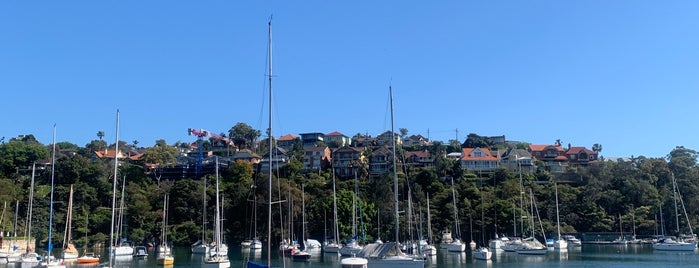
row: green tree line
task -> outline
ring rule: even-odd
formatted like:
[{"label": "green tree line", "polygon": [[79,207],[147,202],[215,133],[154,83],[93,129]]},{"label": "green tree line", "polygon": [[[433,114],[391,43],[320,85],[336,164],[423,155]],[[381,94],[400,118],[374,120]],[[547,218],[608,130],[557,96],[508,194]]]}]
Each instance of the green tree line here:
[{"label": "green tree line", "polygon": [[[677,233],[675,222],[679,218],[680,233],[690,233],[688,226],[699,227],[699,173],[696,150],[678,146],[664,158],[635,157],[623,162],[601,161],[592,165],[575,167],[564,177],[541,171],[531,174],[502,169],[480,174],[463,169],[457,160],[438,156],[432,168],[399,168],[400,240],[427,236],[427,209],[430,210],[433,232],[437,237],[441,230],[455,230],[454,202],[458,211],[462,237],[482,243],[497,234],[530,233],[528,222],[520,223],[521,215],[530,215],[528,203],[522,207],[521,201],[534,200],[547,236],[551,237],[556,229],[555,185],[557,186],[562,231],[566,233],[589,232],[632,232],[632,221],[637,235],[652,235],[660,232],[660,208],[667,234]],[[215,177],[212,173],[200,179],[186,178],[175,181],[161,180],[147,170],[147,163],[173,164],[181,144],[168,145],[159,140],[154,147],[145,149],[143,161],[120,161],[116,178],[118,184],[117,201],[123,188],[125,201],[123,237],[136,243],[156,242],[161,232],[163,195],[170,194],[169,220],[170,240],[177,246],[188,246],[202,237],[202,215],[207,214],[206,237],[211,237],[212,222],[215,202]],[[114,159],[97,158],[94,152],[115,147],[99,139],[89,143],[83,147],[67,142],[58,143],[59,153],[56,159],[54,201],[54,248],[63,240],[70,185],[74,185],[72,239],[79,248],[108,243],[111,225],[113,169]],[[0,203],[5,204],[0,229],[6,234],[12,231],[15,202],[19,202],[17,232],[21,236],[26,229],[32,172],[31,165],[36,162],[32,223],[32,233],[41,249],[46,247],[49,211],[50,183],[50,147],[39,143],[30,135],[0,144]],[[272,211],[272,244],[289,236],[290,225],[295,239],[301,238],[302,186],[305,190],[305,207],[308,236],[322,240],[325,235],[332,236],[333,216],[332,169],[309,173],[301,173],[302,159],[297,156],[286,166],[272,175],[272,198],[275,202]],[[357,183],[359,196],[355,196],[355,181],[351,178],[336,178],[338,217],[341,240],[357,235],[368,242],[375,239],[394,240],[393,177],[389,174],[369,179],[364,170],[359,175]],[[232,246],[253,236],[253,204],[257,204],[257,234],[266,242],[267,221],[268,175],[256,172],[252,164],[238,161],[220,171],[219,178],[223,207],[225,240]],[[673,195],[673,175],[688,214],[676,217]],[[352,200],[356,200],[361,212],[357,216],[359,234],[352,234]],[[426,148],[438,155],[452,150],[450,146],[436,143]],[[119,147],[129,151],[131,145],[121,142]],[[412,211],[408,211],[408,194],[412,202]],[[413,222],[408,222],[406,213],[411,213]],[[253,136],[245,136],[244,141],[254,140]],[[454,189],[453,194],[450,178],[454,178]],[[430,207],[426,207],[428,195]]]}]

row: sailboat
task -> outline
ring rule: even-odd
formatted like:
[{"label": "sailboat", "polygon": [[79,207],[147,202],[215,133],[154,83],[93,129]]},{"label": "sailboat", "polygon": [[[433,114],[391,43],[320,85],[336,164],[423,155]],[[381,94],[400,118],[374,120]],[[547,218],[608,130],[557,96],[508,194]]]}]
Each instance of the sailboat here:
[{"label": "sailboat", "polygon": [[325,245],[323,249],[325,253],[333,253],[337,254],[343,246],[342,245],[339,240],[339,228],[337,220],[337,200],[336,196],[335,177],[335,171],[333,167],[332,172],[333,194],[333,213],[334,217],[333,222],[333,235],[334,239],[329,242]]},{"label": "sailboat", "polygon": [[291,254],[292,260],[297,261],[307,261],[311,258],[311,254],[306,250],[307,248],[305,244],[306,231],[305,230],[306,225],[305,212],[305,190],[303,184],[302,186],[302,227],[301,240],[303,244],[304,248],[303,250],[293,250]]},{"label": "sailboat", "polygon": [[[118,238],[122,235],[123,220],[123,216],[125,209],[124,204],[124,200],[125,192],[124,192],[126,181],[126,176],[124,176],[122,181],[122,185],[121,198],[119,208],[119,215],[117,223],[115,227],[116,237],[114,241],[114,248],[112,254],[117,257],[127,259],[133,257],[134,249],[131,244],[122,238]],[[117,158],[115,154],[115,165],[117,160]],[[115,176],[116,179],[116,173]]]},{"label": "sailboat", "polygon": [[436,247],[432,244],[433,236],[431,224],[431,220],[430,203],[429,193],[427,193],[427,224],[428,234],[427,239],[422,239],[418,242],[420,249],[420,253],[426,256],[434,256],[438,253]]},{"label": "sailboat", "polygon": [[340,256],[354,256],[363,248],[358,243],[357,238],[356,240],[358,234],[357,230],[356,215],[356,205],[358,197],[357,177],[357,173],[355,169],[354,173],[355,193],[353,197],[352,208],[352,236],[344,246],[340,250]]},{"label": "sailboat", "polygon": [[456,198],[455,194],[453,176],[451,180],[452,195],[454,211],[454,220],[455,226],[456,238],[451,241],[453,242],[446,244],[446,249],[450,252],[465,252],[466,244],[461,241],[460,236],[460,231],[458,214],[458,210],[456,202]]},{"label": "sailboat", "polygon": [[[164,196],[163,209],[163,219],[161,231],[161,245],[167,247],[167,231],[168,205],[169,197],[167,194]],[[159,252],[157,258],[157,263],[163,265],[174,265],[174,258],[170,250],[164,250]]]},{"label": "sailboat", "polygon": [[[489,261],[492,257],[492,251],[490,251],[488,247],[482,245],[476,249],[472,249],[473,257],[478,260],[484,260]],[[484,244],[485,239],[484,234],[484,223],[483,225],[484,219],[484,204],[483,189],[480,189],[481,197],[480,199],[481,203],[481,240]]]},{"label": "sailboat", "polygon": [[79,264],[98,263],[99,261],[99,256],[94,254],[94,252],[87,252],[88,234],[88,230],[87,226],[89,226],[89,223],[88,218],[86,215],[85,242],[85,246],[83,255],[77,258],[77,263]]},{"label": "sailboat", "polygon": [[71,183],[69,198],[67,215],[66,216],[66,228],[64,233],[63,248],[64,248],[63,255],[63,259],[76,259],[79,255],[78,251],[75,247],[72,242],[72,235],[71,237],[72,230],[71,226],[72,222],[72,216],[73,194],[73,186]]},{"label": "sailboat", "polygon": [[[663,237],[657,242],[653,244],[653,249],[661,251],[694,251],[697,247],[696,240],[691,242],[685,241],[671,237],[664,237],[664,228],[660,228],[663,230]],[[685,217],[687,217],[687,223],[689,224],[689,220],[687,215],[686,210],[674,177],[674,173],[672,173],[671,176],[673,188],[673,194],[675,206],[677,233],[681,232],[680,231],[679,222],[679,213],[677,209],[677,198],[679,197]],[[690,235],[691,238],[695,239],[695,235],[690,231],[693,229],[689,225]],[[662,221],[662,205],[661,208],[661,226],[663,226]]]},{"label": "sailboat", "polygon": [[[395,228],[395,238],[394,242],[389,242],[381,244],[376,243],[368,244],[359,252],[355,258],[348,258],[341,261],[342,265],[361,264],[366,260],[369,267],[376,268],[423,268],[425,265],[425,260],[423,256],[409,256],[403,253],[400,248],[399,239],[398,182],[397,172],[396,141],[395,137],[390,138],[392,142],[393,166],[392,172],[394,184],[394,206]],[[389,87],[391,118],[391,134],[395,136],[394,125],[393,100],[392,87]]]},{"label": "sailboat", "polygon": [[547,247],[538,240],[535,236],[534,209],[534,198],[532,190],[530,188],[530,207],[531,223],[530,221],[531,227],[531,237],[522,240],[521,248],[517,249],[516,252],[520,254],[527,255],[545,255],[547,251]]},{"label": "sailboat", "polygon": [[561,236],[560,227],[560,221],[558,195],[557,183],[554,180],[555,196],[556,205],[557,227],[557,239],[555,240],[553,245],[555,249],[567,249],[568,245],[567,240],[565,239]]},{"label": "sailboat", "polygon": [[54,125],[53,130],[53,141],[51,161],[51,183],[50,204],[50,208],[48,230],[48,243],[47,252],[48,256],[38,266],[42,267],[63,268],[66,267],[62,260],[58,259],[54,259],[51,254],[53,249],[52,238],[53,213],[54,181],[55,176],[56,146],[56,125]]},{"label": "sailboat", "polygon": [[202,176],[203,188],[202,219],[202,223],[201,238],[197,241],[191,245],[191,252],[194,254],[209,254],[209,248],[206,242],[206,212],[207,204],[206,199],[207,201],[206,187],[207,183],[206,176]]},{"label": "sailboat", "polygon": [[226,255],[222,254],[218,254],[217,248],[219,248],[222,243],[222,239],[221,212],[220,213],[221,207],[219,196],[219,166],[218,157],[215,157],[215,161],[216,167],[215,166],[216,180],[216,205],[214,225],[214,246],[210,251],[210,255],[204,259],[204,263],[202,267],[211,268],[230,268],[230,262]]},{"label": "sailboat", "polygon": [[253,211],[252,232],[253,234],[252,239],[245,240],[241,242],[241,249],[260,250],[262,249],[262,243],[259,238],[257,234],[257,197],[254,190],[257,187],[253,185],[253,191],[252,200],[247,200],[253,202]]},{"label": "sailboat", "polygon": [[[248,268],[267,268],[271,267],[271,256],[272,216],[272,175],[271,152],[270,155],[270,162],[268,166],[268,200],[267,204],[268,208],[267,235],[267,249],[266,264],[260,264],[248,260],[247,265]],[[272,122],[272,57],[272,23],[270,19],[268,23],[268,56],[269,64],[268,62],[269,71],[268,75],[269,83],[269,103],[268,138],[270,151],[273,147]]]},{"label": "sailboat", "polygon": [[32,168],[30,188],[28,209],[27,218],[27,239],[26,252],[20,256],[19,262],[24,265],[32,266],[38,264],[41,257],[35,252],[30,244],[32,235],[31,236],[32,224],[32,218],[34,187],[36,163],[32,163]]},{"label": "sailboat", "polygon": [[14,220],[12,230],[12,236],[10,236],[10,242],[7,248],[7,252],[4,252],[5,258],[6,258],[8,263],[15,263],[19,261],[22,254],[18,249],[19,247],[15,244],[15,240],[17,236],[16,227],[17,229],[17,222],[19,206],[19,200],[16,201]]},{"label": "sailboat", "polygon": [[613,244],[626,245],[628,244],[628,241],[626,239],[624,234],[623,233],[623,228],[621,215],[618,215],[620,231],[620,236],[616,239],[612,241]]}]

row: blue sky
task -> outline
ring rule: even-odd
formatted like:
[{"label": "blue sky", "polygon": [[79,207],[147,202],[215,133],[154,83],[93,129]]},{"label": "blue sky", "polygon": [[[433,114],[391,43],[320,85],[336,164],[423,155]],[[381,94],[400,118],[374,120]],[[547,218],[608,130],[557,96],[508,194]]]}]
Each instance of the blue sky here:
[{"label": "blue sky", "polygon": [[508,139],[548,145],[559,139],[566,145],[591,147],[595,142],[603,145],[602,156],[664,156],[678,145],[699,150],[696,103],[699,98],[699,21],[696,17],[697,1],[323,1],[4,1],[0,3],[0,135],[8,139],[21,134],[33,134],[43,143],[50,144],[53,124],[57,124],[58,139],[83,146],[104,130],[109,144],[114,142],[116,109],[121,109],[120,139],[150,147],[159,138],[171,143],[196,140],[187,134],[187,128],[201,128],[218,133],[227,131],[239,121],[264,131],[267,126],[267,20],[273,15],[274,135],[339,131],[349,136],[359,133],[375,135],[390,129],[389,84],[394,90],[395,127],[438,140],[459,138],[462,142],[468,134],[505,135]]}]

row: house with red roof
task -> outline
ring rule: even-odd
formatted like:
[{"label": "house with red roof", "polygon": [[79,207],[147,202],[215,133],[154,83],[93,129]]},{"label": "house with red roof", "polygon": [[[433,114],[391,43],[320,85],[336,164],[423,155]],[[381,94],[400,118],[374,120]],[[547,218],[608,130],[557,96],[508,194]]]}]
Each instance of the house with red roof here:
[{"label": "house with red roof", "polygon": [[300,142],[300,139],[296,136],[292,134],[288,134],[282,136],[277,139],[277,146],[278,146],[286,150],[291,150],[296,142]]},{"label": "house with red roof", "polygon": [[494,171],[499,165],[500,160],[498,156],[492,154],[488,148],[462,148],[462,155],[460,159],[461,166],[468,171]]},{"label": "house with red roof", "polygon": [[428,150],[421,151],[413,151],[405,152],[405,159],[406,165],[417,168],[430,167],[434,166],[435,159]]},{"label": "house with red roof", "polygon": [[351,143],[351,138],[339,132],[335,131],[324,135],[324,140],[325,144],[329,146],[334,148],[338,148],[342,147]]},{"label": "house with red roof", "polygon": [[575,165],[586,165],[597,160],[598,158],[598,153],[589,149],[585,147],[569,147],[565,154],[567,158],[569,163]]},{"label": "house with red roof", "polygon": [[552,173],[561,173],[565,172],[568,166],[568,159],[562,146],[558,143],[552,145],[541,145],[529,144],[528,150],[535,159],[543,162],[545,166],[545,169]]}]

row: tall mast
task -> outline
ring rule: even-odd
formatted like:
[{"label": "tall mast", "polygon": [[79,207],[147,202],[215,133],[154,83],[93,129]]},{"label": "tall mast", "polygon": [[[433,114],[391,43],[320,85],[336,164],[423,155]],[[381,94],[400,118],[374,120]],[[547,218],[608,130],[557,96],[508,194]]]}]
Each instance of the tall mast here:
[{"label": "tall mast", "polygon": [[52,231],[53,209],[54,186],[55,168],[56,146],[56,124],[54,124],[53,129],[53,138],[51,168],[51,183],[50,206],[49,220],[48,241],[48,256],[47,265],[51,259],[51,252],[53,248],[52,241]]},{"label": "tall mast", "polygon": [[555,190],[556,206],[557,225],[558,240],[560,240],[561,239],[560,226],[559,206],[558,193],[557,187],[557,183],[554,181]]},{"label": "tall mast", "polygon": [[671,173],[672,184],[673,190],[673,198],[675,211],[676,225],[676,231],[679,237],[680,232],[679,223],[679,215],[677,203],[677,192],[675,180],[674,175],[674,173]]},{"label": "tall mast", "polygon": [[272,69],[272,23],[271,18],[268,24],[268,61],[269,99],[269,117],[268,134],[269,146],[270,154],[269,152],[268,175],[268,225],[267,236],[268,240],[267,247],[267,267],[271,267],[271,238],[272,206],[272,156],[271,152],[273,144],[272,139]]},{"label": "tall mast", "polygon": [[[29,238],[31,237],[32,219],[33,198],[34,192],[35,170],[36,163],[34,162],[33,161],[32,167],[31,182],[30,191],[30,195],[28,213],[27,219],[28,223],[27,231],[28,233],[27,237]],[[27,239],[27,245],[26,249],[28,253],[30,249],[31,248],[29,243],[31,239]]]},{"label": "tall mast", "polygon": [[115,226],[114,224],[115,218],[116,189],[117,180],[118,160],[117,153],[118,155],[119,129],[119,111],[117,108],[116,121],[116,134],[114,167],[113,180],[113,188],[112,211],[111,219],[110,242],[110,252],[111,254],[109,260],[109,267],[112,267],[112,255],[114,255],[114,252],[112,252],[115,248],[114,230]]},{"label": "tall mast", "polygon": [[392,87],[390,85],[389,87],[391,119],[391,135],[393,159],[393,168],[394,190],[394,206],[395,228],[395,242],[398,243],[399,241],[399,221],[398,187],[397,167],[396,158],[397,158],[396,153],[396,146],[394,126],[394,122],[393,101]]}]

